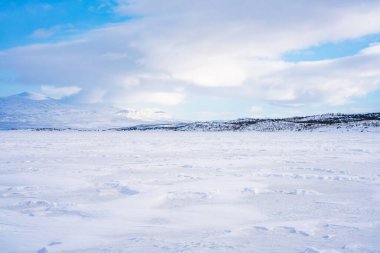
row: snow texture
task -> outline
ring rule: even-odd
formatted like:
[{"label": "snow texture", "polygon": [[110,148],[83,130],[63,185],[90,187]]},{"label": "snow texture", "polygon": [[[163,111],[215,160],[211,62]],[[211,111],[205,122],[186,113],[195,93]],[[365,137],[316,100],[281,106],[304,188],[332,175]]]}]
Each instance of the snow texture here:
[{"label": "snow texture", "polygon": [[380,253],[380,134],[367,132],[329,133],[304,132],[274,133],[250,132],[85,132],[73,131],[51,132],[25,131],[0,131],[0,252],[14,253],[45,252],[83,253],[98,252],[108,253],[131,252],[153,253],[190,252],[265,253],[269,252],[298,253]]}]

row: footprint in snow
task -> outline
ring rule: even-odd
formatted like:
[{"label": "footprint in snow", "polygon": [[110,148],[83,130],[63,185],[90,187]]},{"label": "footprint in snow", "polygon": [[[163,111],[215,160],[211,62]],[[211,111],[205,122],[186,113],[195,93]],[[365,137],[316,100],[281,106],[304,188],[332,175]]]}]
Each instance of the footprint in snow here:
[{"label": "footprint in snow", "polygon": [[47,249],[44,247],[40,249],[36,252],[39,253],[48,253]]},{"label": "footprint in snow", "polygon": [[119,192],[125,195],[135,195],[139,193],[138,191],[128,188],[130,187],[125,186],[122,186],[118,187]]},{"label": "footprint in snow", "polygon": [[290,195],[300,195],[304,196],[309,195],[321,195],[321,193],[313,190],[305,189],[297,189],[290,191],[280,190],[279,193]]},{"label": "footprint in snow", "polygon": [[106,182],[97,187],[97,191],[102,195],[114,195],[118,193],[125,195],[135,195],[139,193],[138,191],[132,189],[127,186],[120,184],[121,183],[116,181],[112,181],[110,182]]},{"label": "footprint in snow", "polygon": [[296,233],[297,232],[295,228],[294,227],[290,227],[284,226],[282,227],[278,227],[285,230],[286,232],[291,233]]},{"label": "footprint in snow", "polygon": [[314,248],[307,248],[301,253],[320,253],[320,251],[319,251]]},{"label": "footprint in snow", "polygon": [[240,192],[254,195],[264,194],[265,193],[270,193],[271,191],[267,189],[263,188],[246,187]]},{"label": "footprint in snow", "polygon": [[51,242],[47,245],[52,246],[62,244],[61,242],[57,241],[53,241]]},{"label": "footprint in snow", "polygon": [[268,231],[268,228],[261,226],[254,226],[254,229],[257,231],[264,231],[262,232],[267,231]]},{"label": "footprint in snow", "polygon": [[293,234],[298,234],[304,236],[309,236],[309,234],[303,231],[299,230],[295,229],[297,228],[286,226],[280,226],[282,227],[277,227],[277,229],[281,229],[288,233]]}]

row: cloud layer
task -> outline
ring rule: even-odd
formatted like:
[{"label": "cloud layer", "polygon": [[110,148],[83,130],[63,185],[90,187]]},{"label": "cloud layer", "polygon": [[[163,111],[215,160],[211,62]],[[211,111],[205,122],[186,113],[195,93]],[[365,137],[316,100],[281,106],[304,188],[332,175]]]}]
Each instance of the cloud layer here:
[{"label": "cloud layer", "polygon": [[178,106],[188,98],[199,95],[233,97],[267,101],[277,104],[297,106],[317,104],[339,105],[380,88],[380,45],[375,44],[356,55],[333,60],[291,63],[282,60],[280,56],[291,50],[298,50],[323,43],[336,42],[380,32],[380,1],[367,0],[361,1],[352,0],[344,1],[335,0],[323,1],[241,0],[237,1],[221,0],[188,1],[152,0],[120,1],[114,11],[119,15],[127,15],[134,18],[127,22],[107,25],[57,43],[29,45],[0,52],[0,69],[16,73],[15,82],[38,86],[65,87],[76,87],[82,91],[76,96],[85,102],[108,102],[129,106],[145,104]]}]

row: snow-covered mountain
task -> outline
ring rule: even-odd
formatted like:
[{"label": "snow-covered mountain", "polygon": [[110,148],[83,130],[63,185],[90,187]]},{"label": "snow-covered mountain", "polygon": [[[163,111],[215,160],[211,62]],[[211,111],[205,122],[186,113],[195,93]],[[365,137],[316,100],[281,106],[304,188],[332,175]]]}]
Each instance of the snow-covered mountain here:
[{"label": "snow-covered mountain", "polygon": [[157,110],[150,109],[146,110],[124,110],[117,108],[108,106],[80,105],[75,105],[64,102],[60,100],[54,99],[37,94],[24,92],[19,94],[3,98],[0,98],[0,129],[37,129],[35,128],[64,129],[70,128],[79,129],[105,129],[117,127],[122,127],[145,123],[152,121],[165,121],[169,118],[164,112]]},{"label": "snow-covered mountain", "polygon": [[47,97],[37,94],[24,92],[19,94],[0,99],[0,129],[37,129],[41,130],[45,129],[49,130],[76,129],[103,130],[108,129],[126,131],[141,130],[139,131],[156,130],[189,131],[263,131],[267,132],[274,131],[328,131],[333,130],[376,131],[380,131],[380,113],[356,114],[327,114],[301,117],[297,117],[277,119],[256,119],[248,118],[235,120],[225,121],[181,122],[169,121],[169,117],[165,112],[153,109],[139,110],[127,110],[109,106],[79,105],[68,104],[63,101]]},{"label": "snow-covered mountain", "polygon": [[333,130],[350,131],[380,131],[380,113],[370,113],[366,114],[327,114],[310,116],[275,119],[254,119],[250,118],[227,121],[208,121],[200,122],[180,123],[158,124],[148,124],[126,127],[117,129],[117,130],[126,131],[141,130],[139,131],[158,130],[187,131],[261,131],[265,132],[284,131],[329,131]]}]

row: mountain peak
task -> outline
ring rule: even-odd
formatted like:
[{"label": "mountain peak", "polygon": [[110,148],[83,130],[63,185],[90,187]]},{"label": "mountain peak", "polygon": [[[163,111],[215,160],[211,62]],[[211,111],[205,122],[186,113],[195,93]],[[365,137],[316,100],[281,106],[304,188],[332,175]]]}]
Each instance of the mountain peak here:
[{"label": "mountain peak", "polygon": [[18,97],[25,98],[33,100],[45,100],[50,99],[44,95],[36,93],[28,92],[23,92],[16,95],[10,97]]}]

